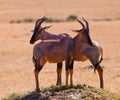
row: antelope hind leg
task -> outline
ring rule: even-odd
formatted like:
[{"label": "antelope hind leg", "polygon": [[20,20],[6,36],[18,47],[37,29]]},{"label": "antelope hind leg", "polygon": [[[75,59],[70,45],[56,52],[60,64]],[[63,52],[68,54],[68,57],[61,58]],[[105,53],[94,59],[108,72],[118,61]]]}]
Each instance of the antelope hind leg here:
[{"label": "antelope hind leg", "polygon": [[103,69],[99,66],[98,68],[97,66],[97,71],[99,75],[100,83],[100,88],[104,88],[104,84],[103,77]]}]

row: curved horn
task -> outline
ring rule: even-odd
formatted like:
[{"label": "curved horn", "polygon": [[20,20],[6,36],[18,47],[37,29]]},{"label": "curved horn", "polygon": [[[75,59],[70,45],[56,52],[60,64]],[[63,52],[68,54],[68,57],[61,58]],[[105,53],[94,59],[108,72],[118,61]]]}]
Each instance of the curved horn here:
[{"label": "curved horn", "polygon": [[43,17],[42,18],[37,20],[35,26],[35,27],[39,27],[42,23],[42,22],[46,20],[47,18],[45,16]]},{"label": "curved horn", "polygon": [[77,21],[81,24],[84,29],[85,27],[85,26],[77,17]]},{"label": "curved horn", "polygon": [[38,25],[39,27],[42,23],[43,22],[47,19],[44,15],[43,19],[42,17],[41,20]]},{"label": "curved horn", "polygon": [[36,24],[35,22],[35,27],[37,27],[39,22],[41,19],[37,19]]},{"label": "curved horn", "polygon": [[82,18],[86,24],[86,27],[89,31],[89,24],[87,20],[84,20],[86,19],[82,17]]},{"label": "curved horn", "polygon": [[74,32],[79,32],[79,30],[70,30]]}]

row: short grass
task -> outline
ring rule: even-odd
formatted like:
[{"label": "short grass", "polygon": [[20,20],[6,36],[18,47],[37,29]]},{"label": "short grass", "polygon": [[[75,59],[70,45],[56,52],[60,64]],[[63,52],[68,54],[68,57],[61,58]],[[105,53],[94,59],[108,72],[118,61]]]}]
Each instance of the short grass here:
[{"label": "short grass", "polygon": [[75,100],[73,99],[77,100],[81,99],[79,100],[120,100],[120,96],[117,95],[109,92],[109,91],[103,89],[99,89],[94,87],[88,86],[84,84],[82,85],[77,85],[72,88],[67,89],[65,86],[53,86],[55,85],[42,89],[39,93],[34,91],[30,93],[24,95],[14,94],[16,93],[11,94],[8,96],[2,99],[3,100],[49,100],[56,99],[54,100],[58,99],[60,100],[64,99]]}]

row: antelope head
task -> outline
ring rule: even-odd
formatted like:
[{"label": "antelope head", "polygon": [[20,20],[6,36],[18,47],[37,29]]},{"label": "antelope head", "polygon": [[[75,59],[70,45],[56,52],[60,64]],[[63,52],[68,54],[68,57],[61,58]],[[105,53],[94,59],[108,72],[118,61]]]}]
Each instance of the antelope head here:
[{"label": "antelope head", "polygon": [[82,18],[86,25],[86,27],[78,18],[77,21],[82,25],[82,29],[78,30],[72,30],[73,32],[77,32],[79,36],[80,34],[82,38],[81,37],[82,40],[81,41],[86,43],[91,46],[93,46],[93,45],[92,41],[90,37],[89,24],[84,18]]},{"label": "antelope head", "polygon": [[33,34],[30,40],[30,44],[34,44],[38,39],[40,39],[42,33],[46,31],[44,30],[47,29],[51,27],[52,26],[41,27],[41,25],[47,18],[46,17],[42,17],[42,18],[37,20],[35,24],[34,30],[32,30]]}]

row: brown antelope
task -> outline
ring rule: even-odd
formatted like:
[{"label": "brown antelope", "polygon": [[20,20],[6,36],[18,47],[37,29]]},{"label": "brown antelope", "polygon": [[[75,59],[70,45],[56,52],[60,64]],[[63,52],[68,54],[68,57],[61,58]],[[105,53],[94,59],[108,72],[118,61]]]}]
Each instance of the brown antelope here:
[{"label": "brown antelope", "polygon": [[[88,44],[84,43],[81,44],[81,50],[75,55],[74,60],[77,61],[84,61],[88,60],[93,64],[94,68],[94,70],[97,70],[99,75],[100,83],[100,88],[104,88],[103,77],[103,70],[100,65],[100,64],[103,59],[103,52],[102,48],[97,42],[92,40],[93,42],[93,47],[90,47]],[[57,82],[60,81],[61,81],[61,73],[56,73],[58,74],[57,77]],[[56,67],[58,68],[56,69],[60,71],[58,72],[62,72],[62,66],[60,70],[60,67]],[[74,62],[73,60],[72,65]],[[61,85],[60,83],[59,85]]]},{"label": "brown antelope", "polygon": [[[94,70],[97,70],[99,75],[100,83],[100,88],[104,88],[103,77],[103,70],[100,65],[101,60],[102,62],[103,56],[103,52],[102,48],[97,42],[92,40],[93,41],[93,45],[92,47],[87,44],[86,43],[81,41],[81,42],[79,41],[78,36],[76,36],[73,38],[74,46],[74,60],[77,61],[85,61],[89,59],[92,64],[93,64],[94,68]],[[57,82],[60,81],[61,81],[61,73],[58,73],[60,75],[57,75]],[[89,26],[88,22],[84,19],[82,19],[86,22],[88,33],[89,31]],[[78,33],[78,34],[82,31],[80,30],[73,30],[73,31]],[[62,70],[62,66],[61,69],[57,67],[57,71],[58,70],[61,72]],[[75,63],[74,62],[73,60],[71,64]],[[83,27],[85,27],[84,25]],[[72,66],[73,68],[73,65]]]},{"label": "brown antelope", "polygon": [[[65,60],[66,64],[65,66],[66,68],[66,86],[68,86],[68,78],[70,72],[70,86],[74,85],[73,84],[72,79],[73,69],[72,71],[73,66],[74,54],[74,48],[73,39],[69,36],[65,34],[59,35],[58,36],[60,36],[60,38],[58,38],[56,34],[55,37],[57,37],[57,38],[49,38],[53,41],[49,41],[48,38],[49,39],[48,37],[52,37],[54,35],[50,33],[47,33],[49,32],[45,31],[46,27],[43,28],[40,26],[43,21],[44,17],[38,24],[38,21],[36,22],[34,32],[32,37],[31,38],[30,43],[33,44],[39,39],[47,40],[48,40],[48,41],[43,41],[35,45],[33,49],[33,61],[35,65],[35,70],[34,70],[36,85],[36,90],[39,91],[39,86],[38,75],[41,69],[42,69],[46,62],[55,63],[57,63],[58,67],[60,68],[63,61]],[[82,26],[82,28],[76,37],[78,42],[79,42],[78,44],[82,42],[84,42],[90,45],[91,46],[93,45],[89,35],[89,33],[81,21],[78,20],[78,21]],[[48,36],[44,36],[44,34],[48,34],[50,35]],[[52,39],[58,39],[60,40],[58,41],[54,40]],[[45,38],[42,38],[43,35],[43,37],[47,37]],[[42,36],[40,36],[41,35],[42,33]],[[48,26],[47,28],[49,28]]]}]

